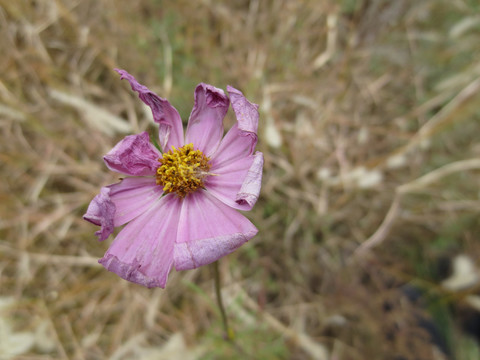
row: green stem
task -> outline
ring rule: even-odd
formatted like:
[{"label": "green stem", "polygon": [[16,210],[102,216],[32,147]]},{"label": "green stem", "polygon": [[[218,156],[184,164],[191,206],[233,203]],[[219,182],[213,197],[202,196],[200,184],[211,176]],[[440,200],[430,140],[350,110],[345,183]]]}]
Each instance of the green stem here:
[{"label": "green stem", "polygon": [[220,262],[216,261],[213,263],[214,275],[215,291],[218,305],[222,318],[223,325],[225,333],[224,338],[229,341],[233,341],[234,337],[234,334],[228,324],[228,321],[223,303],[221,294],[220,289],[220,278],[219,263]]}]

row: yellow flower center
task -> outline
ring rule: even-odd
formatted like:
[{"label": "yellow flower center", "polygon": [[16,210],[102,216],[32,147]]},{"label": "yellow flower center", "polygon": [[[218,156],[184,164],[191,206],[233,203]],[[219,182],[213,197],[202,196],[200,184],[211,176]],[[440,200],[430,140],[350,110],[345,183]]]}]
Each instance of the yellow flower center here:
[{"label": "yellow flower center", "polygon": [[189,193],[193,192],[204,186],[204,179],[209,175],[210,164],[208,163],[209,159],[199,150],[194,150],[193,145],[191,143],[177,149],[173,145],[171,150],[163,154],[163,157],[158,159],[161,165],[157,168],[156,181],[157,185],[163,186],[163,192],[168,193],[176,192],[178,196],[183,198]]}]

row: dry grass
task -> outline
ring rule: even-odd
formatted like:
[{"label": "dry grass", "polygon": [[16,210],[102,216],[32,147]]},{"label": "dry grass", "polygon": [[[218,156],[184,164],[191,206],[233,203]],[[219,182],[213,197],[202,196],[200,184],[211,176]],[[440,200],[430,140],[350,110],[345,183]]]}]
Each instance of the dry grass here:
[{"label": "dry grass", "polygon": [[[443,260],[464,252],[478,263],[480,145],[478,141],[480,94],[480,9],[475,1],[460,0],[336,1],[188,1],[94,0],[14,1],[0,0],[0,168],[4,180],[0,184],[0,359],[282,359],[474,359],[480,352],[478,344],[462,330],[463,319],[477,313],[465,301],[479,286],[456,293],[441,288]],[[126,68],[143,83],[172,101],[186,120],[191,109],[194,86],[201,80],[225,88],[228,83],[243,90],[247,97],[261,105],[260,145],[266,159],[262,197],[249,216],[261,231],[249,244],[221,261],[227,312],[238,337],[235,346],[222,340],[221,322],[213,300],[212,277],[208,268],[172,274],[166,289],[148,290],[122,280],[96,264],[109,244],[96,242],[93,227],[80,218],[99,188],[116,180],[100,159],[126,133],[155,130],[148,113],[112,68]],[[424,324],[434,324],[449,351],[442,355]],[[418,301],[406,300],[410,290],[419,295]]]}]

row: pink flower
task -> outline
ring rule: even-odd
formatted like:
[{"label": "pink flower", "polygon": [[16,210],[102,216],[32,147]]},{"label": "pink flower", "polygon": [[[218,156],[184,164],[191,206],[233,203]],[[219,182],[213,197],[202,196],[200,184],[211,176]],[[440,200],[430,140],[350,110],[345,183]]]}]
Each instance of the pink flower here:
[{"label": "pink flower", "polygon": [[[119,233],[100,262],[108,270],[114,272],[124,279],[149,287],[165,287],[168,275],[173,265],[178,270],[187,270],[211,263],[232,252],[253,237],[258,231],[252,223],[234,209],[249,211],[257,201],[260,192],[263,164],[263,153],[253,151],[257,142],[258,106],[249,102],[241,92],[228,86],[229,99],[222,90],[206,84],[199,84],[195,90],[195,101],[184,137],[182,122],[178,112],[171,104],[140,84],[127,71],[115,69],[123,79],[127,79],[134,91],[138,92],[140,99],[151,108],[154,120],[159,126],[159,143],[163,153],[150,143],[147,132],[125,137],[104,157],[107,168],[128,176],[119,182],[102,188],[90,204],[83,218],[101,227],[96,233],[100,241],[106,240],[117,226],[126,225]],[[227,112],[230,101],[238,122],[223,136],[223,119]]]}]

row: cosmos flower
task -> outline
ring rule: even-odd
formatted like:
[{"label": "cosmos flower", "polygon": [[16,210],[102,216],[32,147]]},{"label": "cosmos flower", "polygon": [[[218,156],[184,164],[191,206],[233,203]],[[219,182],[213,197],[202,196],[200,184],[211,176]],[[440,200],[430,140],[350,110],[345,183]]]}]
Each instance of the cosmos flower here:
[{"label": "cosmos flower", "polygon": [[[189,119],[185,137],[179,112],[167,101],[137,82],[134,77],[125,71],[116,69],[122,79],[126,79],[142,101],[151,108],[154,120],[159,126],[159,142],[162,152],[150,143],[148,132],[127,136],[116,145],[103,159],[109,169],[125,176],[120,182],[102,188],[87,209],[84,219],[101,227],[96,233],[100,241],[106,240],[116,227],[124,225],[100,262],[107,270],[114,272],[124,279],[149,287],[165,287],[168,275],[173,265],[178,270],[187,270],[211,263],[235,250],[259,232],[250,221],[236,210],[249,211],[257,201],[260,192],[263,164],[263,153],[253,151],[257,142],[258,106],[249,102],[241,92],[231,87],[227,87],[229,97],[220,89],[201,83],[195,89],[195,103]],[[231,102],[237,121],[224,137],[223,120]]]}]

